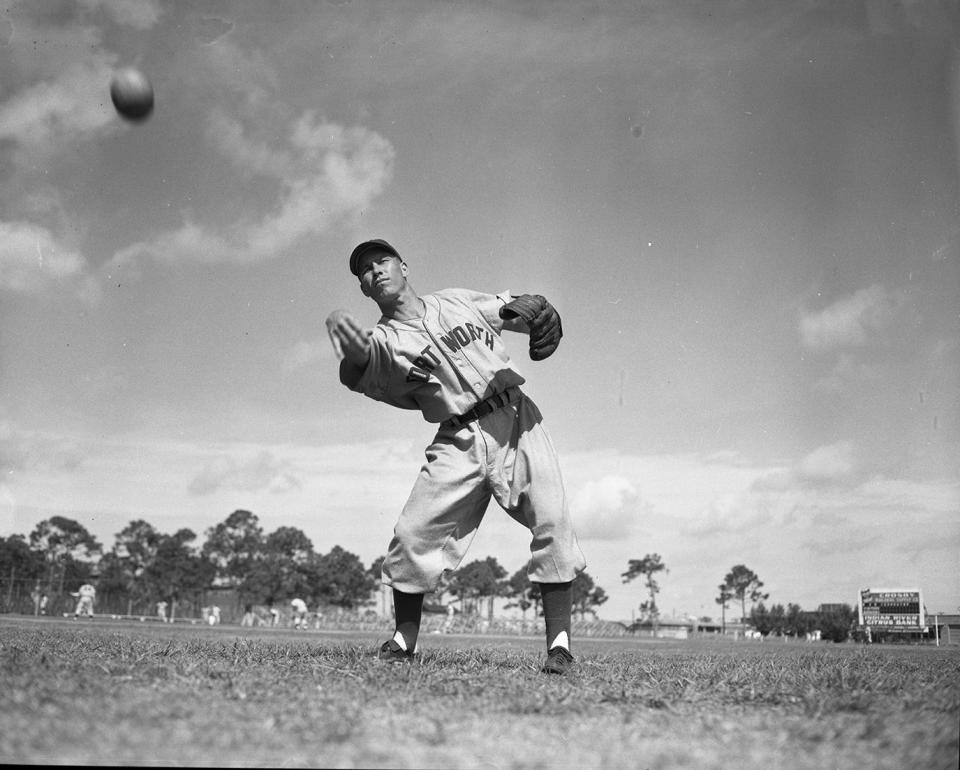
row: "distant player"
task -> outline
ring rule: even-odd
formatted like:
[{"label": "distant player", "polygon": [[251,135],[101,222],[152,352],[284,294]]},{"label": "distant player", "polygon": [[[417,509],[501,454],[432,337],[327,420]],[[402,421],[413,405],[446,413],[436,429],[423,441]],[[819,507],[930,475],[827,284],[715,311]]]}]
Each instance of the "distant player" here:
[{"label": "distant player", "polygon": [[416,410],[439,429],[426,452],[426,459],[396,525],[382,571],[382,582],[392,587],[396,620],[395,635],[380,648],[379,658],[392,662],[409,660],[416,654],[424,594],[435,590],[444,575],[458,568],[492,498],[531,533],[529,577],[540,585],[546,626],[547,656],[543,672],[562,674],[570,670],[571,583],[586,564],[570,521],[558,460],[537,406],[519,388],[526,381],[512,363],[500,336],[503,329],[530,334],[530,358],[538,361],[554,353],[562,334],[560,317],[551,304],[539,295],[488,294],[464,289],[449,289],[419,296],[408,280],[409,268],[395,248],[381,239],[358,244],[349,258],[350,271],[359,279],[361,293],[376,302],[382,316],[372,331],[366,329],[346,310],[333,311],[326,322],[330,339],[340,360],[340,379],[349,389],[399,408]]},{"label": "distant player", "polygon": [[93,608],[96,592],[94,586],[88,584],[84,584],[77,590],[79,591],[71,594],[79,599],[75,609],[74,618],[77,619],[83,614],[92,619],[94,615]]},{"label": "distant player", "polygon": [[306,603],[301,598],[294,598],[291,602],[291,617],[293,628],[298,629],[307,629],[307,615],[308,611]]},{"label": "distant player", "polygon": [[167,623],[167,602],[162,600],[156,603],[157,616],[160,622]]}]

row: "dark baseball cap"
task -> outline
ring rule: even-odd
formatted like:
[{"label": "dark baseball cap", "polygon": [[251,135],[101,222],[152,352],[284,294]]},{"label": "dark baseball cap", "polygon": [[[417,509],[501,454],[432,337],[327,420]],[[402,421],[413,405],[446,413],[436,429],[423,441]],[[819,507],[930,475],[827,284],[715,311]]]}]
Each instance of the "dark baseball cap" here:
[{"label": "dark baseball cap", "polygon": [[385,252],[401,258],[396,249],[383,239],[372,239],[359,244],[353,251],[350,257],[350,270],[354,275],[358,275],[358,264],[361,257],[371,251],[376,251]]}]

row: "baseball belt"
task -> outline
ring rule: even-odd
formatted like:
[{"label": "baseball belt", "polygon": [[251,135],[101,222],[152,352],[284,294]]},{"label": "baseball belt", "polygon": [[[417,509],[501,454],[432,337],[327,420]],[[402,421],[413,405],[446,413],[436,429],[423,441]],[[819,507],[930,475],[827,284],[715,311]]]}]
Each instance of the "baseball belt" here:
[{"label": "baseball belt", "polygon": [[487,398],[477,404],[471,409],[463,414],[454,416],[447,420],[442,424],[455,428],[459,428],[471,422],[481,418],[516,401],[523,394],[518,387],[509,387],[504,391]]}]

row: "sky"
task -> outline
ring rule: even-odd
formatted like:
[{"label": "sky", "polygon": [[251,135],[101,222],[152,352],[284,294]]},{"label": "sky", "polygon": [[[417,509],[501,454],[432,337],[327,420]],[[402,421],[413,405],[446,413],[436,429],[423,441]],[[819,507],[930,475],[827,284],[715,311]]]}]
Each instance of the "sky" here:
[{"label": "sky", "polygon": [[[746,564],[763,581],[769,604],[855,603],[861,587],[919,587],[930,612],[960,610],[960,16],[949,0],[553,2],[156,2],[152,0],[33,0],[0,4],[0,535],[25,534],[53,515],[76,519],[110,549],[116,533],[138,518],[167,533],[190,527],[199,538],[237,508],[255,512],[266,534],[284,525],[304,530],[320,554],[339,544],[368,564],[384,553],[434,430],[420,416],[371,401],[340,386],[323,319],[343,307],[372,325],[379,315],[348,270],[349,250],[362,239],[387,238],[402,254],[420,294],[451,287],[544,294],[561,312],[565,337],[555,356],[529,361],[524,336],[508,334],[508,347],[556,445],[588,573],[610,596],[599,617],[629,621],[645,598],[641,582],[622,583],[629,561],[657,552],[666,565],[657,602],[664,614],[720,617],[717,587],[733,565]],[[495,556],[510,574],[527,564],[530,535],[493,504],[465,560]],[[110,75],[125,65],[140,68],[155,86],[155,113],[141,125],[121,121],[109,100]]]}]

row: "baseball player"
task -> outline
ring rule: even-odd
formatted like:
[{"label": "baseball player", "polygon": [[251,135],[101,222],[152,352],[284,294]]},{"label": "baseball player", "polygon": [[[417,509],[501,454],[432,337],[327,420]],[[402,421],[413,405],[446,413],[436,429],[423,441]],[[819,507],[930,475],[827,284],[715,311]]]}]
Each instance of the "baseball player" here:
[{"label": "baseball player", "polygon": [[308,609],[306,604],[301,598],[294,598],[291,602],[291,616],[293,625],[295,629],[307,629],[307,615]]},{"label": "baseball player", "polygon": [[71,594],[78,597],[78,603],[75,609],[74,618],[78,618],[82,613],[93,620],[93,605],[96,593],[94,586],[88,584],[84,584],[79,587],[78,592]]},{"label": "baseball player", "polygon": [[410,660],[416,655],[424,594],[435,590],[444,575],[458,568],[492,498],[531,533],[529,578],[540,585],[546,626],[547,656],[543,672],[565,674],[574,662],[570,652],[571,582],[586,564],[570,521],[558,460],[538,408],[520,388],[526,381],[512,364],[500,334],[505,329],[530,335],[529,357],[539,361],[553,353],[562,335],[561,319],[551,304],[539,295],[488,294],[464,289],[449,289],[419,296],[408,280],[409,268],[396,249],[382,239],[361,242],[350,255],[349,268],[359,281],[361,292],[377,304],[382,315],[373,330],[365,330],[351,313],[336,309],[326,320],[329,336],[340,361],[340,381],[350,389],[396,407],[420,411],[426,421],[437,425],[437,433],[426,451],[426,461],[401,512],[382,569],[382,582],[392,587],[396,620],[395,635],[380,648],[379,658],[392,662]]}]

